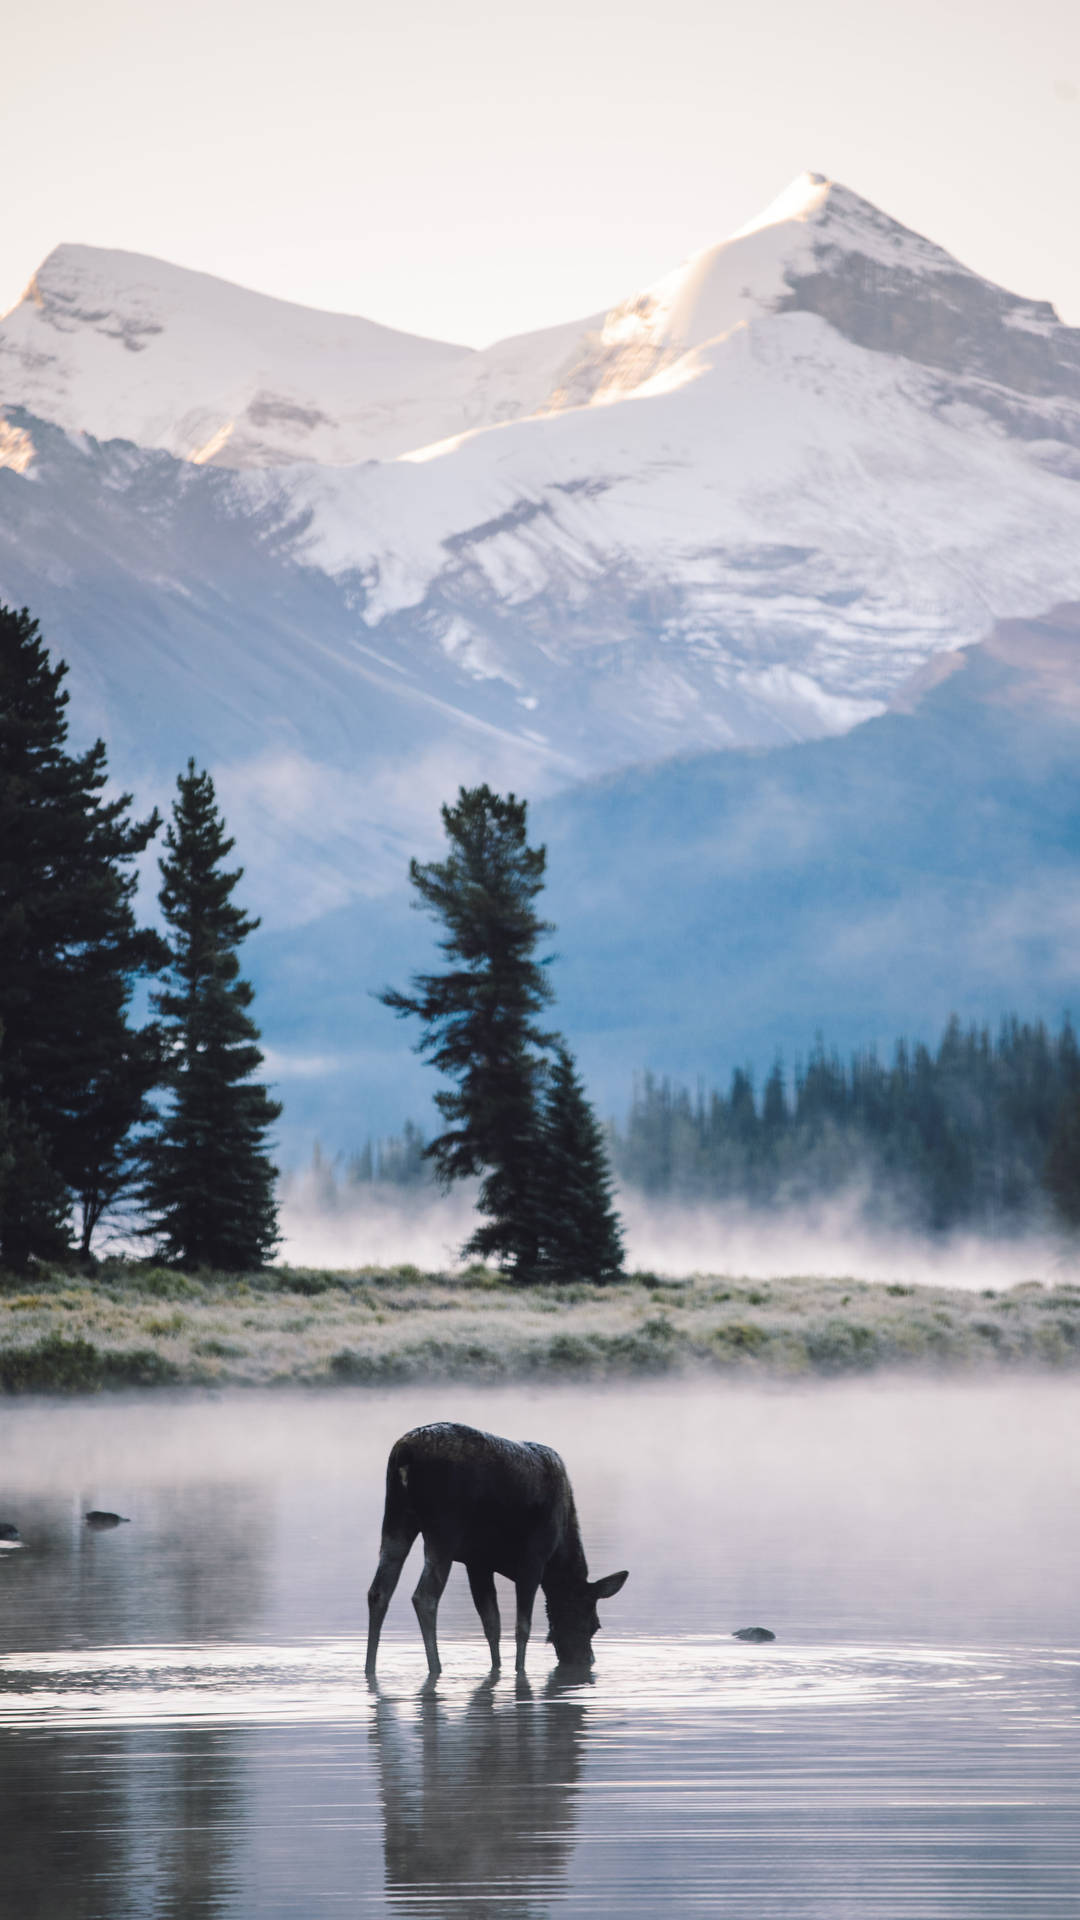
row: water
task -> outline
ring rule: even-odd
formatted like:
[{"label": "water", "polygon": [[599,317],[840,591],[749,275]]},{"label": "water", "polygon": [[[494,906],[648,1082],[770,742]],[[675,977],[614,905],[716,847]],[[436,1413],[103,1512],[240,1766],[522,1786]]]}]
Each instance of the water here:
[{"label": "water", "polygon": [[[882,1381],[782,1391],[706,1384],[591,1390],[440,1390],[131,1401],[78,1407],[10,1404],[0,1410],[0,1517],[19,1523],[26,1546],[0,1554],[0,1911],[7,1920],[186,1920],[406,1914],[522,1920],[558,1915],[708,1913],[746,1920],[1056,1920],[1080,1914],[1080,1409],[1075,1385],[1051,1380],[962,1385]],[[363,1682],[364,1593],[375,1563],[386,1449],[406,1426],[442,1416],[556,1444],[570,1465],[593,1573],[631,1567],[627,1588],[603,1606],[593,1684],[560,1686],[538,1609],[527,1683],[491,1679],[463,1571],[456,1568],[439,1613],[444,1675],[430,1691],[409,1597],[419,1562],[410,1562],[386,1622],[375,1694]],[[93,1505],[131,1514],[131,1525],[94,1535],[80,1518]],[[778,1634],[774,1645],[740,1644],[731,1629],[762,1623]],[[500,1582],[507,1654],[512,1595]]]}]

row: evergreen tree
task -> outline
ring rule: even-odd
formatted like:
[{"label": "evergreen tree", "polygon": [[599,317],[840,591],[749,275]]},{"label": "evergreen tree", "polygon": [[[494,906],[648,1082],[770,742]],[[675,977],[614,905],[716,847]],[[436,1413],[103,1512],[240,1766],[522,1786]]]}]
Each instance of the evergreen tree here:
[{"label": "evergreen tree", "polygon": [[163,1079],[165,1070],[161,1030],[156,1024],[130,1032],[98,1079],[93,1106],[82,1116],[83,1171],[75,1192],[80,1226],[80,1254],[88,1255],[93,1232],[107,1213],[123,1214],[137,1201],[146,1142],[145,1133],[131,1130],[150,1126],[157,1117],[148,1095]]},{"label": "evergreen tree", "polygon": [[[30,1122],[24,1105],[13,1111],[9,1102],[0,1096],[0,1213],[5,1229],[6,1265],[21,1268],[31,1251],[41,1258],[61,1258],[69,1249],[67,1223],[71,1208],[70,1194],[49,1160],[40,1132]],[[0,1027],[0,1045],[2,1049],[3,1031]]]},{"label": "evergreen tree", "polygon": [[456,804],[440,810],[451,852],[444,861],[410,864],[410,879],[421,907],[443,922],[446,934],[438,943],[449,964],[445,972],[414,975],[411,994],[387,989],[380,998],[400,1015],[416,1015],[425,1026],[417,1050],[457,1084],[435,1096],[448,1127],[426,1149],[442,1183],[480,1175],[479,1211],[485,1218],[464,1250],[494,1259],[521,1281],[538,1272],[540,1244],[536,1186],[543,1053],[554,1041],[536,1022],[552,991],[534,948],[551,926],[539,918],[533,905],[544,884],[546,850],[527,844],[526,802],[498,796],[486,785],[460,790]]},{"label": "evergreen tree", "polygon": [[557,1281],[576,1280],[606,1282],[619,1276],[624,1256],[620,1224],[611,1204],[612,1182],[603,1137],[567,1048],[559,1043],[549,1077],[541,1140],[538,1188],[540,1224],[541,1268],[543,1276]]},{"label": "evergreen tree", "polygon": [[779,1055],[774,1061],[764,1088],[762,1119],[763,1130],[772,1145],[784,1131],[789,1119],[787,1105],[783,1065]]},{"label": "evergreen tree", "polygon": [[243,869],[227,870],[223,864],[234,847],[217,808],[212,778],[191,761],[180,779],[162,861],[160,903],[171,935],[168,981],[154,1001],[164,1019],[171,1103],[148,1150],[146,1196],[163,1252],[183,1266],[207,1265],[236,1273],[262,1266],[278,1242],[273,1167],[265,1151],[265,1134],[282,1108],[250,1077],[262,1063],[258,1030],[248,1010],[255,996],[251,985],[239,977],[238,946],[259,925],[231,901]]},{"label": "evergreen tree", "polygon": [[1080,1227],[1080,1054],[1071,1022],[1066,1020],[1059,1047],[1060,1079],[1059,1103],[1052,1127],[1042,1173],[1043,1183],[1062,1222],[1074,1231]]},{"label": "evergreen tree", "polygon": [[[757,1202],[822,1195],[859,1182],[871,1195],[877,1217],[888,1207],[899,1221],[942,1232],[968,1221],[1006,1229],[1040,1217],[1049,1193],[1062,1216],[1080,1227],[1080,1048],[1068,1019],[1055,1039],[1041,1021],[1028,1025],[1009,1015],[997,1034],[950,1018],[936,1050],[899,1040],[890,1069],[883,1066],[874,1050],[854,1052],[848,1067],[818,1037],[806,1069],[796,1068],[794,1111],[787,1110],[779,1065],[766,1082],[759,1115],[748,1075],[735,1073],[729,1099],[716,1092],[691,1104],[689,1093],[647,1074],[636,1083],[625,1133],[613,1139],[617,1168],[624,1181],[656,1194],[738,1197]],[[690,1160],[685,1142],[691,1120],[697,1131],[696,1159]]]},{"label": "evergreen tree", "polygon": [[1048,1149],[1043,1176],[1045,1186],[1063,1223],[1073,1230],[1080,1228],[1080,1100],[1075,1097],[1063,1101]]},{"label": "evergreen tree", "polygon": [[62,1226],[74,1201],[82,1201],[84,1250],[104,1205],[130,1177],[129,1134],[146,1112],[146,1097],[159,1072],[155,1034],[132,1032],[127,1015],[136,977],[159,969],[165,952],[157,935],[134,924],[135,861],[159,827],[158,815],[136,823],[129,820],[130,794],[105,801],[106,751],[101,740],[79,757],[67,752],[65,663],[52,664],[30,613],[0,607],[0,1019],[5,1027],[2,1058],[11,1165],[0,1204],[0,1260],[15,1268],[63,1249],[68,1237]]}]

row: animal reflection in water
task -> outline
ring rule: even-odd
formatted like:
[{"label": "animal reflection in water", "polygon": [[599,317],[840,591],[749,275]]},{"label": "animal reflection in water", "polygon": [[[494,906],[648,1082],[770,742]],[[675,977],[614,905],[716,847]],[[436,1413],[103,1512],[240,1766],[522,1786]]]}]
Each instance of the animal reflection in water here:
[{"label": "animal reflection in water", "polygon": [[440,1423],[412,1430],[396,1442],[389,1456],[379,1563],[368,1594],[369,1620],[366,1673],[373,1678],[382,1623],[406,1557],[418,1533],[423,1535],[425,1561],[413,1598],[432,1678],[441,1672],[435,1633],[438,1604],[454,1561],[465,1563],[471,1591],[489,1644],[493,1671],[500,1667],[500,1620],[493,1575],[497,1573],[513,1581],[516,1589],[516,1670],[523,1673],[537,1588],[544,1590],[551,1639],[561,1666],[582,1668],[593,1664],[592,1637],[599,1628],[596,1601],[616,1594],[628,1576],[624,1571],[590,1582],[569,1478],[559,1455],[541,1443],[508,1441],[463,1425]]},{"label": "animal reflection in water", "polygon": [[450,1715],[437,1693],[426,1689],[419,1703],[419,1723],[408,1725],[394,1704],[379,1698],[372,1721],[383,1807],[386,1886],[393,1907],[403,1911],[489,1913],[493,1900],[507,1915],[539,1912],[565,1873],[574,1837],[577,1784],[581,1774],[586,1708],[571,1697],[559,1698],[565,1684],[553,1673],[541,1697],[534,1699],[528,1679],[518,1675],[511,1696],[490,1677],[475,1690],[464,1714]]}]

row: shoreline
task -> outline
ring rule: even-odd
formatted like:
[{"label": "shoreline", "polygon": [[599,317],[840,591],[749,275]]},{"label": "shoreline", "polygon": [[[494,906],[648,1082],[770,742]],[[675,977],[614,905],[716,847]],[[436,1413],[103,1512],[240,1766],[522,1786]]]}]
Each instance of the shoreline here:
[{"label": "shoreline", "polygon": [[414,1267],[338,1270],[274,1268],[240,1278],[106,1260],[92,1279],[59,1269],[0,1279],[0,1396],[159,1387],[392,1385],[412,1381],[596,1381],[689,1373],[792,1381],[837,1378],[908,1367],[969,1374],[1021,1369],[1058,1373],[1080,1370],[1080,1282],[1025,1282],[1007,1289],[967,1289],[798,1275],[765,1281],[702,1273],[677,1281],[642,1273],[613,1284],[519,1287],[478,1265],[454,1273],[423,1273]]}]

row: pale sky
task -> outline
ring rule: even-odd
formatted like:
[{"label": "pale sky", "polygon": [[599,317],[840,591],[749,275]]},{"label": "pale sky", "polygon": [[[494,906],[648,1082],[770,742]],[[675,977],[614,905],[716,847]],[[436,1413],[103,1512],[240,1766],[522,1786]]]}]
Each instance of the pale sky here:
[{"label": "pale sky", "polygon": [[5,93],[0,114],[0,311],[12,303],[48,250],[64,239],[149,253],[308,304],[362,314],[392,326],[475,344],[606,308],[742,225],[805,168],[832,175],[1017,293],[1053,300],[1062,317],[1080,326],[1080,0],[603,0],[399,0],[395,7],[345,0],[0,0]]}]

